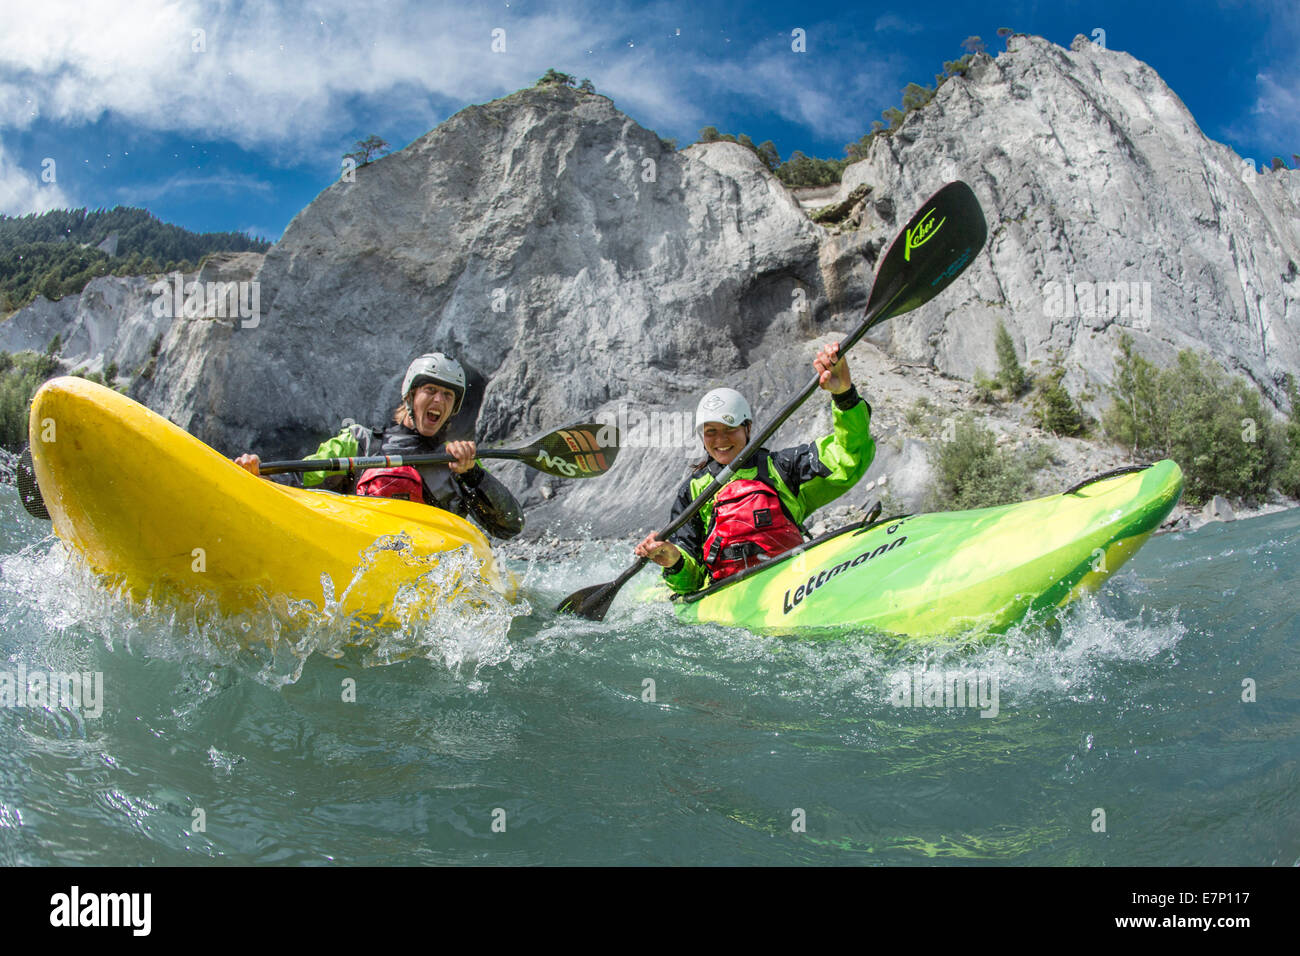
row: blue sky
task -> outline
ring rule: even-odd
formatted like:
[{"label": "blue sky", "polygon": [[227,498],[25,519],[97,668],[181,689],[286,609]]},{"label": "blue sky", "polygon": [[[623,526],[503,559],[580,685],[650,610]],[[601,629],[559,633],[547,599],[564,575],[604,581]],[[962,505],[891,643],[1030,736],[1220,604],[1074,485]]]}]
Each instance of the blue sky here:
[{"label": "blue sky", "polygon": [[[964,38],[979,34],[992,54],[1005,47],[995,32],[1005,26],[1068,46],[1074,36],[1104,29],[1107,48],[1125,51],[1153,66],[1189,107],[1205,134],[1260,162],[1300,151],[1300,3],[1257,0],[1186,2],[863,3],[604,2],[507,0],[473,3],[312,0],[300,3],[156,0],[99,4],[9,1],[0,38],[0,213],[17,214],[60,206],[142,205],[164,220],[196,230],[246,230],[277,240],[293,216],[338,175],[341,154],[373,132],[400,149],[460,109],[531,85],[549,66],[587,79],[642,125],[687,146],[705,125],[774,142],[783,158],[793,152],[838,157],[887,107],[896,106],[908,81],[931,83],[945,61],[958,58]],[[794,29],[805,30],[806,53],[791,51]],[[505,52],[493,52],[493,30],[504,30]]]}]

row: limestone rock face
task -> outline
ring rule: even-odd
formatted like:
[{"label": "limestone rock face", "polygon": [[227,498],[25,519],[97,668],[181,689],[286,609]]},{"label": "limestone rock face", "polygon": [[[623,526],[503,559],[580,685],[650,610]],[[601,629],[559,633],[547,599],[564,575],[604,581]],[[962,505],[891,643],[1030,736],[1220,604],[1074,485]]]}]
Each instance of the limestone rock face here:
[{"label": "limestone rock face", "polygon": [[[533,532],[618,534],[665,524],[673,491],[701,450],[693,434],[694,404],[705,390],[725,383],[746,392],[761,425],[809,380],[816,344],[857,325],[881,252],[928,195],[958,177],[973,185],[989,222],[989,243],[966,273],[930,304],[878,326],[854,352],[859,385],[892,431],[867,479],[884,477],[896,503],[917,508],[927,472],[923,445],[900,423],[905,376],[959,380],[995,371],[994,329],[1003,320],[1031,371],[1060,352],[1072,393],[1089,388],[1103,406],[1121,331],[1133,333],[1140,353],[1162,365],[1189,345],[1209,352],[1281,405],[1283,373],[1300,369],[1300,172],[1255,173],[1227,147],[1209,141],[1156,72],[1127,54],[1098,49],[1080,37],[1068,51],[1039,38],[1017,36],[997,59],[982,54],[891,134],[875,137],[868,158],[846,169],[840,189],[799,201],[743,147],[720,141],[675,152],[603,97],[564,88],[533,88],[459,113],[414,143],[329,186],[299,214],[268,254],[216,257],[184,282],[253,284],[256,316],[158,315],[153,279],[97,279],[80,296],[33,304],[0,325],[0,349],[43,348],[57,331],[69,366],[117,363],[135,396],[226,453],[299,458],[347,418],[379,424],[391,414],[408,361],[437,349],[459,357],[488,379],[477,431],[481,444],[513,445],[540,431],[599,414],[633,424],[636,434],[608,478],[560,483],[519,465],[493,466],[531,508]],[[773,448],[811,440],[830,428],[829,402],[819,394],[778,433]],[[847,203],[843,221],[827,228],[810,222],[811,204]]]},{"label": "limestone rock face", "polygon": [[[663,403],[691,393],[701,375],[731,373],[745,367],[797,287],[816,287],[817,230],[747,150],[728,144],[675,153],[599,96],[543,88],[463,111],[406,149],[356,171],[356,181],[331,185],[293,221],[260,270],[264,316],[256,330],[214,329],[222,359],[210,360],[195,384],[208,393],[222,388],[223,366],[241,369],[240,394],[278,394],[285,425],[306,440],[327,420],[383,414],[394,406],[405,365],[416,355],[436,348],[466,360],[489,377],[479,434],[489,440],[546,429],[616,398]],[[235,427],[228,412],[216,409],[199,425],[214,438],[246,443],[266,439],[263,429]]]},{"label": "limestone rock face", "polygon": [[1206,139],[1183,104],[1151,68],[1125,53],[1103,50],[1079,36],[1068,51],[1037,37],[1015,36],[1005,55],[978,55],[966,77],[946,82],[928,106],[911,114],[893,135],[877,137],[867,159],[846,169],[839,197],[861,184],[903,203],[954,177],[972,184],[990,222],[987,250],[962,283],[906,319],[889,323],[875,339],[904,361],[926,363],[965,379],[997,369],[992,337],[999,319],[1005,322],[1025,360],[1045,362],[1058,350],[1070,371],[1065,381],[1072,391],[1109,383],[1120,332],[1132,333],[1140,352],[1163,365],[1185,346],[1207,350],[1230,370],[1248,375],[1276,405],[1283,403],[1284,374],[1300,366],[1300,172],[1259,173],[1229,148]]},{"label": "limestone rock face", "polygon": [[41,297],[0,325],[0,350],[15,352],[26,350],[44,352],[56,334],[61,338],[61,356],[68,368],[96,372],[115,362],[126,377],[147,363],[153,341],[166,329],[167,323],[153,317],[151,286],[155,283],[151,278],[106,276],[91,280],[80,295],[63,297],[55,303]]}]

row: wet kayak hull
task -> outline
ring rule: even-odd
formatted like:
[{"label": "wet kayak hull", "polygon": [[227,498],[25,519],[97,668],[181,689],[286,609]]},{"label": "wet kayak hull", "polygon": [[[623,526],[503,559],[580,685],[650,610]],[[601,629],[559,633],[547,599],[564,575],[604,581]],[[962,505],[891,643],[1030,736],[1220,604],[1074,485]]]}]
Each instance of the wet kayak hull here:
[{"label": "wet kayak hull", "polygon": [[849,634],[877,631],[917,638],[938,637],[976,630],[998,635],[1033,612],[1060,607],[1097,587],[1135,553],[1175,506],[1182,492],[1183,474],[1175,462],[1162,461],[1144,469],[1092,482],[1071,492],[989,509],[906,516],[832,534],[798,553],[752,570],[742,580],[721,584],[675,604],[678,617],[689,622],[711,622],[739,626],[760,633],[820,632]]}]

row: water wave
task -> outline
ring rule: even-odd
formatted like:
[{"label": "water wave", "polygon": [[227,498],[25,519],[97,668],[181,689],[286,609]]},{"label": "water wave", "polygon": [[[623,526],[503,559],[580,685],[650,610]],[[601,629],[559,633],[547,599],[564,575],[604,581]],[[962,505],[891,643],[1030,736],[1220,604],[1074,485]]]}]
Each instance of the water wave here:
[{"label": "water wave", "polygon": [[[508,633],[513,619],[532,610],[526,601],[510,602],[481,577],[479,560],[468,547],[435,555],[416,554],[406,534],[381,537],[362,553],[350,579],[339,587],[323,574],[321,604],[253,591],[238,612],[223,610],[212,596],[179,595],[161,587],[139,597],[117,582],[93,571],[78,554],[50,536],[0,560],[0,623],[17,632],[41,636],[42,653],[80,635],[89,635],[107,647],[183,662],[191,658],[231,667],[267,686],[282,686],[299,681],[304,664],[314,653],[336,658],[355,651],[363,666],[380,666],[417,658],[432,661],[472,681],[480,668],[498,665],[510,656]],[[384,619],[342,612],[350,590],[363,588],[377,575],[405,577]]]}]

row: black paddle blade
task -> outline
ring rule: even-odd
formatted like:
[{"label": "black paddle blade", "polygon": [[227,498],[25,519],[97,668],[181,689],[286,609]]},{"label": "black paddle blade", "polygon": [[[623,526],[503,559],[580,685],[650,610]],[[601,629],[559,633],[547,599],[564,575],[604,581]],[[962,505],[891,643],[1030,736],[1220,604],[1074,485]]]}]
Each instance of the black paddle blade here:
[{"label": "black paddle blade", "polygon": [[598,477],[606,473],[616,460],[621,438],[616,425],[587,422],[565,426],[541,438],[525,450],[525,460],[528,465],[552,476],[569,479]]},{"label": "black paddle blade", "polygon": [[619,590],[608,583],[603,583],[584,588],[566,597],[556,608],[556,612],[574,614],[595,621],[602,621]]},{"label": "black paddle blade", "polygon": [[[886,298],[891,300],[878,315],[876,322],[915,309],[927,302],[950,284],[967,267],[982,248],[987,236],[987,225],[979,202],[970,186],[961,181],[954,181],[943,187],[927,200],[895,239],[882,261],[868,306],[868,312]],[[913,277],[900,286],[896,279],[904,274]]]},{"label": "black paddle blade", "polygon": [[18,462],[16,480],[20,500],[25,510],[34,517],[43,520],[50,520],[51,516],[47,510],[36,480],[30,446],[23,449]]}]

